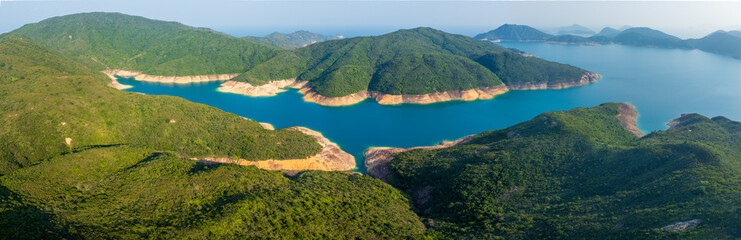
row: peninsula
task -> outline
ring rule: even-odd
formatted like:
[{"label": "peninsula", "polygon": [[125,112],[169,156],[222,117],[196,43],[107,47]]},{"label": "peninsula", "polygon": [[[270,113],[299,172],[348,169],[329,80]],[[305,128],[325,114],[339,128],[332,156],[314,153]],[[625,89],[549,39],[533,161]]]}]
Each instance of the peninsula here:
[{"label": "peninsula", "polygon": [[447,33],[430,28],[413,28],[379,36],[350,38],[312,44],[306,47],[284,52],[223,84],[220,91],[256,96],[271,96],[283,91],[284,88],[299,88],[306,101],[328,106],[338,106],[351,105],[371,98],[380,104],[395,104],[410,103],[421,104],[457,100],[469,101],[479,99],[490,99],[511,89],[557,89],[584,85],[596,81],[600,75],[568,65],[556,63],[533,57],[527,57],[492,43],[479,41],[469,37]]}]

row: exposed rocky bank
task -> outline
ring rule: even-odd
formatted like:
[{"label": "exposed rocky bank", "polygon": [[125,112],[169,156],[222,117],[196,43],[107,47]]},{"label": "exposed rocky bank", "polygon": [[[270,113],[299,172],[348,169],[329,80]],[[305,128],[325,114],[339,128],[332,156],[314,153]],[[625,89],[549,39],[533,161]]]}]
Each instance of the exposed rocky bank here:
[{"label": "exposed rocky bank", "polygon": [[222,92],[233,93],[256,97],[263,96],[274,96],[282,92],[286,91],[285,88],[294,88],[299,89],[304,87],[308,82],[304,81],[299,81],[295,79],[287,79],[283,80],[272,81],[266,84],[258,86],[254,86],[250,83],[234,81],[229,81],[222,83],[220,87],[217,90]]},{"label": "exposed rocky bank", "polygon": [[[337,144],[324,137],[321,133],[304,127],[292,127],[288,129],[299,131],[307,135],[314,137],[323,148],[318,154],[302,159],[294,159],[278,160],[272,159],[257,161],[251,161],[243,159],[217,158],[191,158],[203,162],[210,164],[221,163],[230,163],[248,166],[255,166],[262,169],[271,170],[280,170],[290,175],[294,175],[300,172],[308,170],[337,171],[348,171],[356,168],[355,158],[352,155],[341,150]],[[270,130],[272,125],[268,126],[261,123],[262,126]]]},{"label": "exposed rocky bank", "polygon": [[580,79],[572,81],[551,82],[533,83],[511,83],[506,86],[511,90],[531,90],[554,89],[563,89],[567,88],[583,86],[595,82],[602,77],[598,74],[593,72],[586,72]]},{"label": "exposed rocky bank", "polygon": [[454,141],[444,141],[436,145],[432,146],[415,147],[403,149],[404,148],[378,147],[372,147],[367,149],[364,153],[366,167],[368,175],[386,182],[386,178],[388,174],[388,171],[385,166],[393,159],[393,155],[397,153],[418,149],[424,149],[431,150],[451,147],[463,144],[469,142],[476,135],[470,135]]},{"label": "exposed rocky bank", "polygon": [[237,76],[239,74],[223,74],[211,75],[189,76],[160,76],[144,74],[141,72],[131,71],[116,69],[110,70],[104,70],[103,73],[110,76],[117,76],[127,78],[132,78],[139,81],[159,82],[168,83],[187,83],[198,82],[219,81],[228,80]]},{"label": "exposed rocky bank", "polygon": [[301,89],[298,91],[304,95],[302,100],[325,106],[346,106],[356,104],[369,99],[373,99],[379,104],[385,105],[408,104],[426,104],[459,100],[463,101],[484,100],[491,99],[510,90],[559,89],[582,86],[587,84],[596,82],[601,76],[592,72],[586,72],[580,79],[573,81],[538,83],[522,83],[480,88],[465,90],[441,92],[417,95],[395,95],[382,93],[371,91],[364,91],[340,97],[330,97],[324,96],[311,89],[307,81],[302,81],[294,79],[276,80],[263,85],[257,86],[245,82],[229,81],[222,84],[217,91],[241,94],[254,97],[265,96],[274,96],[279,93],[284,92],[286,88],[290,88]]},{"label": "exposed rocky bank", "polygon": [[620,103],[619,110],[618,108],[619,113],[616,117],[620,120],[622,127],[629,131],[638,137],[642,137],[643,133],[637,128],[637,119],[638,113],[634,106],[626,103]]}]

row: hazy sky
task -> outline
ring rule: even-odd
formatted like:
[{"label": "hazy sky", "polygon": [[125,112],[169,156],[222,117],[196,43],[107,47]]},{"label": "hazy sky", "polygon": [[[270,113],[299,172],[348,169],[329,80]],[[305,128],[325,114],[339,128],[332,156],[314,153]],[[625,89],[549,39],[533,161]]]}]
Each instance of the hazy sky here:
[{"label": "hazy sky", "polygon": [[398,29],[425,26],[460,34],[473,35],[493,29],[504,23],[525,24],[540,28],[550,28],[580,23],[597,31],[605,26],[620,27],[624,25],[652,27],[683,38],[700,37],[718,29],[731,30],[741,30],[741,1],[704,2],[630,1],[461,1],[374,0],[344,1],[329,0],[281,1],[259,0],[243,1],[237,0],[181,1],[127,0],[116,1],[106,0],[0,0],[0,33],[8,32],[25,24],[36,22],[50,17],[82,12],[100,11],[124,13],[162,20],[177,21],[191,26],[206,27],[238,36],[253,35],[261,36],[274,31],[289,32],[302,29],[328,34],[343,34],[347,36],[381,34]]}]

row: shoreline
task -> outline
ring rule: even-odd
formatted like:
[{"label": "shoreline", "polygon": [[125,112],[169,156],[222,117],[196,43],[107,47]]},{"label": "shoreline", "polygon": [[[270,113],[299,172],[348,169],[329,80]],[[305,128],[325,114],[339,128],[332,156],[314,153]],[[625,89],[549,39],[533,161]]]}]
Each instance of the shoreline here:
[{"label": "shoreline", "polygon": [[145,74],[141,72],[124,70],[118,69],[109,69],[102,72],[110,77],[115,81],[115,76],[126,78],[132,78],[138,81],[156,82],[167,83],[191,83],[198,82],[221,81],[228,80],[234,78],[239,74],[224,74],[206,75],[184,76],[161,76]]},{"label": "shoreline", "polygon": [[[444,141],[432,146],[420,146],[408,148],[378,147],[370,147],[364,151],[364,163],[368,175],[381,181],[386,182],[388,174],[387,164],[394,159],[393,154],[419,149],[434,150],[458,146],[469,142],[475,138],[478,134],[474,134],[452,141]],[[637,127],[637,119],[638,113],[636,109],[633,105],[626,103],[619,103],[618,113],[614,117],[618,119],[622,127],[640,139],[644,135]],[[681,119],[684,116],[674,120],[666,125],[675,126],[681,124]]]},{"label": "shoreline", "polygon": [[[325,137],[319,132],[303,127],[291,127],[287,129],[298,131],[315,138],[318,144],[322,145],[322,150],[317,154],[301,159],[272,159],[253,161],[242,159],[232,159],[224,157],[218,158],[211,157],[201,158],[189,158],[201,162],[208,164],[216,164],[229,163],[247,166],[254,166],[261,169],[277,171],[281,171],[292,176],[304,171],[314,170],[325,171],[349,171],[357,168],[354,156],[340,149],[338,145]],[[266,130],[272,130],[272,125],[265,123],[260,123]]]},{"label": "shoreline", "polygon": [[557,90],[569,88],[582,86],[597,82],[602,76],[596,73],[587,71],[579,80],[573,81],[560,82],[556,82],[530,83],[515,83],[507,85],[511,90],[544,90],[548,89],[553,90]]},{"label": "shoreline", "polygon": [[587,71],[579,80],[567,82],[548,82],[532,84],[530,83],[507,84],[491,87],[476,88],[467,90],[450,91],[416,95],[396,95],[381,93],[370,91],[363,91],[340,97],[329,97],[321,95],[313,90],[309,85],[310,82],[293,79],[288,79],[271,81],[263,85],[257,86],[245,82],[229,81],[223,83],[217,90],[221,92],[240,94],[253,97],[274,96],[281,92],[285,92],[287,88],[299,89],[299,93],[303,94],[302,100],[314,103],[324,106],[349,106],[359,103],[368,99],[372,99],[382,105],[415,104],[427,104],[451,101],[463,101],[488,100],[512,90],[521,90],[562,89],[583,86],[597,81],[601,76],[595,73]]},{"label": "shoreline", "polygon": [[447,148],[464,144],[473,139],[477,135],[470,135],[453,141],[444,141],[432,146],[422,146],[407,148],[379,147],[371,147],[365,150],[363,154],[364,156],[364,163],[368,175],[381,181],[386,182],[386,178],[388,174],[388,171],[385,166],[393,159],[394,154],[417,149],[422,149],[431,150]]}]

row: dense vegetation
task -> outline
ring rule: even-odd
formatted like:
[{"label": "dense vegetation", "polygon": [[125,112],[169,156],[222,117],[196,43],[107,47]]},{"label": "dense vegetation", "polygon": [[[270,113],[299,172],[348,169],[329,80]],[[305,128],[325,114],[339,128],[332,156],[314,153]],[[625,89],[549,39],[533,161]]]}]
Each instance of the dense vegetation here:
[{"label": "dense vegetation", "polygon": [[[556,72],[581,72],[576,76],[571,76],[573,80],[578,80],[585,71],[575,67],[538,60],[511,56],[512,51],[489,42],[476,40],[465,36],[450,34],[430,28],[415,28],[373,37],[360,37],[316,43],[303,48],[285,52],[233,79],[261,85],[269,81],[295,78],[311,82],[310,86],[321,95],[332,97],[339,97],[367,90],[393,94],[406,94],[411,95],[447,91],[464,90],[501,85],[499,74],[506,75],[511,78],[518,76],[547,76],[528,80],[516,79],[512,81],[548,81],[552,78],[561,78],[552,75]],[[507,60],[509,62],[489,62],[483,65],[475,59],[489,55],[493,56],[507,54],[507,59],[491,57],[492,61]],[[490,70],[497,64],[507,66],[501,68],[502,73]],[[549,67],[530,66],[543,63]]]},{"label": "dense vegetation", "polygon": [[[506,129],[481,133],[467,144],[440,150],[415,150],[397,154],[387,167],[390,171],[388,183],[409,193],[419,214],[423,216],[431,234],[443,238],[468,239],[732,239],[741,237],[741,123],[718,117],[711,119],[695,114],[682,116],[673,128],[638,138],[623,128],[617,116],[622,105],[611,103],[588,109],[580,108],[567,111],[545,113],[531,120]],[[699,218],[701,222],[697,227],[682,231],[661,230],[663,226]]]},{"label": "dense vegetation", "polygon": [[[269,131],[262,128],[259,124],[205,105],[192,103],[180,98],[165,96],[150,96],[120,91],[104,85],[110,80],[102,74],[75,63],[27,39],[14,35],[8,35],[0,39],[0,111],[2,118],[0,127],[0,175],[8,173],[18,168],[29,166],[57,155],[105,145],[123,145],[143,147],[164,151],[173,151],[183,155],[196,157],[209,156],[226,156],[253,160],[302,158],[319,152],[320,147],[313,138],[296,131],[287,130]],[[66,137],[71,139],[70,146],[65,143]]]},{"label": "dense vegetation", "polygon": [[494,73],[507,85],[526,83],[537,83],[546,82],[559,83],[577,80],[584,74],[584,70],[574,67],[533,57],[525,57],[520,54],[512,52],[504,52],[500,53],[493,53],[482,55],[474,60]]},{"label": "dense vegetation", "polygon": [[64,238],[111,239],[136,239],[145,238],[168,239],[258,239],[380,239],[414,237],[423,234],[425,230],[418,217],[411,211],[406,199],[400,192],[371,177],[334,172],[306,172],[289,179],[281,173],[228,164],[220,165],[206,165],[170,154],[156,153],[150,150],[121,146],[93,149],[52,158],[40,164],[17,171],[0,178],[0,238],[16,239]]},{"label": "dense vegetation", "polygon": [[231,37],[208,29],[195,28],[172,22],[159,21],[116,13],[84,13],[51,18],[34,24],[30,24],[14,31],[66,56],[70,57],[96,70],[103,70],[107,68],[141,71],[153,75],[180,76],[237,73],[244,72],[256,65],[265,61],[279,53],[281,49],[256,43],[243,39]]},{"label": "dense vegetation", "polygon": [[[398,190],[369,177],[344,173],[308,172],[289,178],[280,173],[231,164],[208,165],[184,158],[194,156],[231,156],[256,160],[304,157],[318,152],[320,147],[312,137],[290,130],[265,131],[255,122],[213,108],[174,97],[144,95],[120,91],[104,85],[110,81],[104,75],[72,61],[38,44],[18,35],[0,35],[0,140],[0,235],[0,239],[133,239],[145,238],[168,239],[194,238],[349,239],[380,239],[414,237],[424,233],[424,226],[411,210],[407,200]],[[65,143],[66,137],[71,139],[70,146]]]},{"label": "dense vegetation", "polygon": [[285,49],[293,49],[303,47],[314,43],[319,42],[330,40],[341,39],[341,36],[328,36],[316,33],[301,30],[293,33],[287,34],[275,32],[270,34],[263,37],[256,37],[252,36],[244,37],[245,39],[264,44],[279,47]]},{"label": "dense vegetation", "polygon": [[489,32],[480,34],[475,36],[474,39],[484,40],[484,39],[492,41],[494,40],[513,41],[543,41],[549,38],[553,37],[553,35],[548,34],[536,29],[526,25],[504,24],[498,28]]}]

